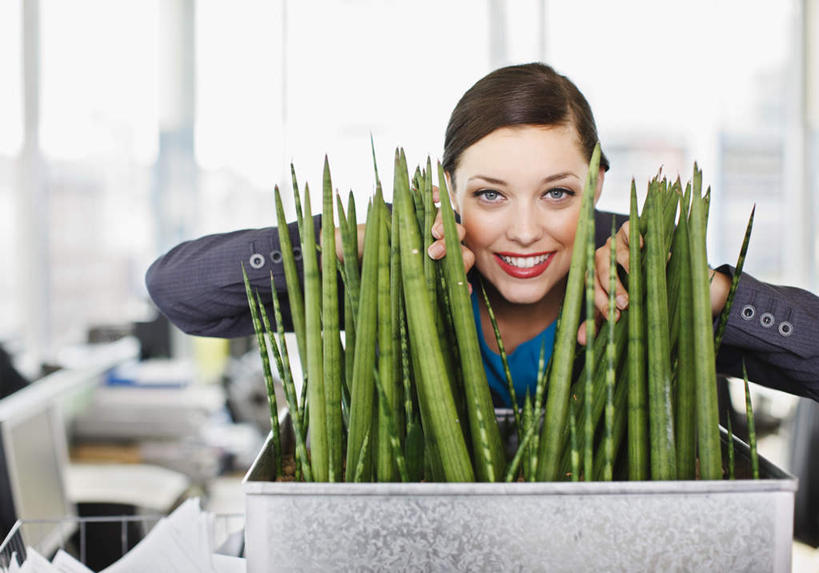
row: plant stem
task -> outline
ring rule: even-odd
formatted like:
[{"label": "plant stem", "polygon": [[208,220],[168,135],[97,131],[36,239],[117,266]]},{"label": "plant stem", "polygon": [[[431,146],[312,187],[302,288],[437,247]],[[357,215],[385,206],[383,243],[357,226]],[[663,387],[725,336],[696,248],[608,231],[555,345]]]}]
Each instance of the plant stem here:
[{"label": "plant stem", "polygon": [[[445,479],[449,481],[474,481],[474,474],[458,418],[450,383],[448,379],[442,351],[437,336],[428,336],[435,331],[434,302],[429,299],[423,268],[423,246],[411,200],[405,162],[401,160],[400,154],[396,153],[394,208],[399,210],[400,241],[403,284],[408,316],[411,349],[417,361],[418,389],[425,434],[431,433],[430,442],[437,445]],[[411,341],[425,342],[425,348],[418,348]]]},{"label": "plant stem", "polygon": [[[546,413],[541,440],[539,445],[538,478],[543,481],[552,481],[557,479],[561,455],[562,437],[567,415],[569,392],[571,384],[571,374],[582,300],[586,250],[582,248],[573,250],[565,297],[557,330],[549,384],[549,394],[546,406]],[[598,143],[592,155],[582,197],[576,236],[584,237],[589,225],[594,225],[593,200],[596,192],[600,153],[600,148]]]},{"label": "plant stem", "polygon": [[[669,339],[667,320],[667,300],[666,271],[667,251],[664,247],[663,211],[659,197],[650,204],[647,215],[648,226],[645,238],[646,250],[646,302],[648,366],[650,463],[652,480],[676,480],[676,465],[673,423],[671,407],[671,373]],[[656,184],[649,187],[649,194],[660,192]]]},{"label": "plant stem", "polygon": [[732,423],[731,418],[732,418],[730,410],[726,412],[727,427],[728,437],[728,480],[735,480],[735,455]]},{"label": "plant stem", "polygon": [[[584,384],[583,395],[590,398],[594,391],[594,372],[595,356],[594,347],[596,335],[595,307],[594,303],[595,295],[595,262],[594,255],[596,247],[594,230],[590,224],[586,237],[586,318],[585,374],[583,378]],[[586,399],[583,403],[584,409],[583,464],[585,480],[590,482],[593,478],[593,457],[594,425],[592,421],[592,399]],[[575,443],[578,437],[575,435]]]},{"label": "plant stem", "polygon": [[744,265],[753,225],[755,210],[755,204],[751,212],[746,228],[746,230],[735,268],[735,270],[725,305],[721,312],[714,342],[715,352],[717,356],[733,303],[735,294]]},{"label": "plant stem", "polygon": [[[273,289],[273,298],[274,318],[277,326],[278,340],[278,345],[272,344],[280,375],[282,379],[286,398],[290,412],[291,422],[293,426],[296,444],[296,457],[305,481],[313,481],[306,445],[306,431],[298,414],[299,407],[286,340],[281,311],[277,293]],[[271,271],[271,287],[273,282],[273,276]],[[272,332],[269,336],[274,343]]]},{"label": "plant stem", "polygon": [[607,330],[608,334],[607,347],[606,394],[604,445],[604,460],[603,481],[611,481],[613,477],[614,451],[613,435],[614,419],[614,398],[616,349],[615,344],[615,318],[616,306],[615,302],[616,276],[616,228],[614,216],[612,217],[610,261],[609,272],[609,298]]},{"label": "plant stem", "polygon": [[648,480],[648,448],[646,412],[646,369],[643,264],[637,199],[635,182],[632,178],[631,188],[629,239],[629,280],[628,363],[628,424],[629,480]]},{"label": "plant stem", "polygon": [[700,196],[701,186],[701,174],[695,165],[692,203],[690,219],[690,231],[694,342],[694,363],[696,367],[696,396],[698,449],[700,464],[700,476],[707,480],[717,480],[722,478],[722,471],[719,428],[716,377],[713,335],[713,322],[710,303],[710,285],[706,251],[706,200]]},{"label": "plant stem", "polygon": [[759,461],[757,447],[757,438],[755,428],[755,422],[750,392],[747,372],[744,359],[742,360],[746,408],[746,417],[748,432],[753,479],[759,479]]},{"label": "plant stem", "polygon": [[[356,467],[359,462],[363,463],[364,479],[369,480],[372,468],[372,446],[364,453],[364,437],[369,434],[371,443],[378,438],[370,430],[373,420],[373,403],[375,391],[372,373],[376,363],[378,283],[377,279],[379,256],[379,230],[383,224],[383,203],[380,199],[380,186],[376,185],[376,199],[369,204],[367,219],[361,278],[361,287],[358,316],[356,322],[356,345],[354,358],[350,423],[346,461],[347,468]],[[348,469],[348,482],[350,477]]]},{"label": "plant stem", "polygon": [[328,481],[330,477],[330,467],[324,382],[321,325],[321,285],[310,198],[309,185],[305,186],[302,244],[304,271],[306,342],[307,354],[305,362],[307,367],[311,454],[312,469],[316,481]]},{"label": "plant stem", "polygon": [[272,437],[274,448],[274,458],[277,475],[282,475],[282,449],[279,431],[278,416],[278,408],[275,393],[267,346],[256,300],[253,295],[248,277],[243,262],[241,266],[246,294],[250,310],[263,367],[263,371],[268,398]]},{"label": "plant stem", "polygon": [[328,159],[325,155],[323,182],[323,191],[322,238],[323,254],[321,258],[322,272],[322,337],[325,413],[326,418],[328,453],[328,480],[332,482],[340,481],[342,473],[343,445],[342,397],[343,373],[339,318],[338,314],[337,265],[334,218],[334,196]]}]

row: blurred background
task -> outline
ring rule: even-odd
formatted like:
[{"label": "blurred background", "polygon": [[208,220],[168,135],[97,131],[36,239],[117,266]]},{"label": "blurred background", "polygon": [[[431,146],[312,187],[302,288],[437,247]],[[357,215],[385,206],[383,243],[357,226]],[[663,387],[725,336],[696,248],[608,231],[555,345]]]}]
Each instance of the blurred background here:
[{"label": "blurred background", "polygon": [[[769,282],[791,284],[816,292],[819,285],[819,76],[819,1],[691,0],[684,2],[557,0],[315,0],[0,0],[0,241],[4,258],[0,281],[0,343],[28,382],[88,360],[88,346],[136,337],[143,357],[190,360],[191,369],[151,376],[184,378],[229,389],[247,343],[196,340],[162,324],[144,289],[144,273],[151,262],[178,242],[211,233],[273,224],[273,185],[290,190],[290,162],[318,193],[323,157],[328,154],[336,188],[363,201],[374,191],[370,147],[372,135],[384,182],[392,180],[391,158],[396,145],[405,147],[410,165],[441,158],[445,126],[452,108],[469,85],[497,66],[541,60],[575,81],[591,104],[611,166],[599,207],[626,213],[632,176],[641,192],[657,170],[687,179],[696,160],[713,189],[708,254],[712,265],[735,261],[750,210],[758,209],[745,271]],[[754,386],[761,424],[770,438],[763,452],[784,467],[792,467],[795,412],[816,404]],[[258,389],[237,393],[235,410],[259,408]],[[96,439],[104,442],[106,429],[97,429]]]},{"label": "blurred background", "polygon": [[0,232],[5,259],[0,284],[0,338],[20,355],[21,366],[30,374],[55,359],[61,347],[85,340],[89,327],[151,317],[142,275],[152,259],[180,241],[209,233],[272,224],[272,186],[289,189],[289,163],[317,190],[323,156],[329,156],[337,189],[365,198],[374,188],[368,139],[373,136],[385,181],[390,181],[392,151],[401,144],[412,165],[440,158],[448,115],[465,89],[492,68],[511,63],[544,60],[575,81],[591,103],[611,163],[601,207],[625,212],[630,179],[635,176],[640,190],[661,165],[665,174],[687,178],[696,159],[714,190],[710,257],[714,264],[734,261],[750,209],[759,206],[746,269],[765,280],[817,288],[816,209],[816,130],[819,119],[815,26],[805,15],[812,2],[717,1],[665,2],[626,0],[617,3],[558,0],[419,1],[325,0],[312,2],[179,0],[3,0],[0,4]]}]

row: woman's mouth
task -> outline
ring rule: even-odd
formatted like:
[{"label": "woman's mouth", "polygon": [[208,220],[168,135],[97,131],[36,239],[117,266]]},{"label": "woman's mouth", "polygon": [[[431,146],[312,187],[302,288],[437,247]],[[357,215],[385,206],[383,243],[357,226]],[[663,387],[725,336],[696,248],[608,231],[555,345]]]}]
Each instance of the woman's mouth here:
[{"label": "woman's mouth", "polygon": [[555,252],[547,253],[536,253],[524,255],[509,253],[495,253],[495,257],[502,270],[514,278],[530,278],[535,277],[543,273],[549,265]]}]

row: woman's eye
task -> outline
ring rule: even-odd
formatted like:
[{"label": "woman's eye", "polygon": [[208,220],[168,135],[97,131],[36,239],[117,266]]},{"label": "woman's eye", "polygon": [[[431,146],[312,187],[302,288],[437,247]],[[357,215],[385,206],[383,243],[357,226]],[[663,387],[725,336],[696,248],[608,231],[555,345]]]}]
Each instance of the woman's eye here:
[{"label": "woman's eye", "polygon": [[555,188],[547,191],[546,196],[553,200],[561,200],[574,195],[574,192],[567,189],[561,188]]},{"label": "woman's eye", "polygon": [[481,199],[488,202],[496,202],[501,198],[501,194],[494,190],[490,190],[486,189],[484,190],[480,190],[475,193],[476,196]]}]

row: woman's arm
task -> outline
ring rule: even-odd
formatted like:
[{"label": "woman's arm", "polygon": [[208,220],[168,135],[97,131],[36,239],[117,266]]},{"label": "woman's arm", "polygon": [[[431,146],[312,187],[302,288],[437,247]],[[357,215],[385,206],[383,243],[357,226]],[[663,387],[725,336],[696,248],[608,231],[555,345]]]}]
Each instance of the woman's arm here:
[{"label": "woman's arm", "polygon": [[[793,287],[772,285],[758,280],[744,272],[740,278],[717,360],[717,366],[720,373],[742,378],[742,362],[744,358],[750,380],[763,385],[819,401],[819,297],[807,291]],[[715,270],[731,279],[735,270],[726,264]]]},{"label": "woman's arm", "polygon": [[[741,378],[743,357],[750,381],[797,395],[809,397],[819,401],[819,298],[807,291],[793,287],[770,285],[744,273],[740,278],[726,329],[717,358],[718,372]],[[732,267],[725,265],[715,270],[711,282],[711,305],[716,324],[726,300],[734,272]],[[616,240],[618,263],[628,270],[628,224],[619,229]],[[595,253],[598,277],[608,277],[610,240]],[[598,280],[594,301],[600,313],[604,314],[608,303],[607,284]],[[617,286],[618,308],[627,308],[628,302],[626,288],[618,281]],[[581,324],[580,340],[585,342],[585,331]],[[626,295],[622,305],[619,300],[620,295]]]},{"label": "woman's arm", "polygon": [[[151,265],[146,274],[146,286],[151,297],[159,309],[174,324],[188,334],[226,338],[250,335],[254,332],[247,301],[241,269],[243,263],[254,290],[258,289],[263,301],[270,308],[271,302],[270,277],[272,272],[277,291],[281,293],[287,292],[277,228],[269,227],[210,235],[181,243],[159,258]],[[290,223],[288,227],[298,270],[301,276],[302,270],[299,235],[296,223]],[[285,329],[292,329],[287,296],[280,296]],[[321,215],[314,215],[315,229],[321,228]]]}]

